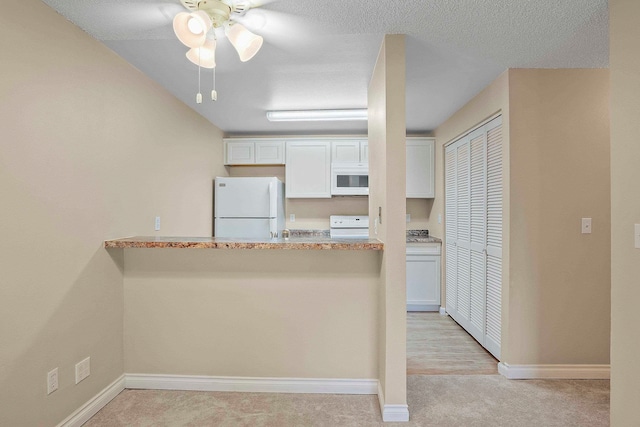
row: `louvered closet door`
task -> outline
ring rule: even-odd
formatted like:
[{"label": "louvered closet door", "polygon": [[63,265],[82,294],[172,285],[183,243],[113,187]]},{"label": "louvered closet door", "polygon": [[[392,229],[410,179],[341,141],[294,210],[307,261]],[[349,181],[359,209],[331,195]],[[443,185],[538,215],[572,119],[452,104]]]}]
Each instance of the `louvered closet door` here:
[{"label": "louvered closet door", "polygon": [[470,308],[468,332],[472,334],[479,342],[483,344],[485,333],[485,299],[486,277],[486,160],[487,141],[485,128],[483,127],[469,134],[470,146],[470,236],[469,251],[470,257],[469,261],[470,267]]},{"label": "louvered closet door", "polygon": [[453,317],[457,317],[457,228],[457,207],[456,196],[457,176],[456,143],[446,147],[445,154],[445,223],[446,228],[445,241],[445,280],[446,302],[446,312]]},{"label": "louvered closet door", "polygon": [[470,288],[470,211],[470,152],[469,137],[458,143],[457,150],[457,184],[456,189],[457,211],[457,278],[457,317],[453,318],[467,330],[470,328],[470,299],[471,295]]},{"label": "louvered closet door", "polygon": [[502,118],[498,117],[490,122],[485,126],[487,131],[487,254],[486,305],[486,315],[484,347],[500,360],[501,337],[502,257],[503,187],[502,168],[503,159],[502,152]]}]

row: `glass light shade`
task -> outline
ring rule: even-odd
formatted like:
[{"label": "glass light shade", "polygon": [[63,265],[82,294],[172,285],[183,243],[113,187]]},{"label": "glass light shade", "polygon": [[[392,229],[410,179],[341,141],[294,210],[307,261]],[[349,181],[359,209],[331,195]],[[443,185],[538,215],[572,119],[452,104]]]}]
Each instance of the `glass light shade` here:
[{"label": "glass light shade", "polygon": [[260,49],[263,43],[263,37],[256,35],[248,30],[240,24],[236,23],[225,27],[225,34],[238,53],[241,61],[245,62],[251,59]]},{"label": "glass light shade", "polygon": [[192,48],[186,53],[186,57],[193,63],[202,67],[211,69],[216,67],[215,57],[216,41],[214,40],[207,40],[201,47],[197,48]]},{"label": "glass light shade", "polygon": [[173,29],[178,39],[185,45],[191,48],[196,48],[202,46],[206,40],[206,34],[212,26],[212,22],[208,15],[203,11],[197,11],[192,13],[182,12],[177,14],[173,21]]}]

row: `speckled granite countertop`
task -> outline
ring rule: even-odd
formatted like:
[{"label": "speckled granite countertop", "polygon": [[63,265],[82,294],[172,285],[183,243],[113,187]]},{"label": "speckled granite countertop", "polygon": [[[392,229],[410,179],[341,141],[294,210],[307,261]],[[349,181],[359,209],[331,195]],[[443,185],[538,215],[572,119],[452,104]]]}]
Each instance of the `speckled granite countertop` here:
[{"label": "speckled granite countertop", "polygon": [[329,236],[292,237],[286,240],[281,238],[269,239],[240,239],[205,237],[176,237],[140,236],[104,241],[105,248],[190,248],[213,249],[275,249],[298,250],[383,250],[383,243],[375,239],[331,239]]},{"label": "speckled granite countertop", "polygon": [[429,236],[428,230],[407,230],[406,235],[406,243],[442,243],[441,239],[435,237]]},{"label": "speckled granite countertop", "polygon": [[[290,229],[290,239],[240,239],[205,237],[174,237],[152,236],[139,236],[105,241],[105,248],[192,248],[215,249],[281,249],[304,250],[383,250],[384,246],[382,242],[376,239],[334,239],[330,238],[329,230],[314,230]],[[410,244],[421,243],[442,243],[441,239],[429,236],[428,230],[406,230],[406,242]]]}]

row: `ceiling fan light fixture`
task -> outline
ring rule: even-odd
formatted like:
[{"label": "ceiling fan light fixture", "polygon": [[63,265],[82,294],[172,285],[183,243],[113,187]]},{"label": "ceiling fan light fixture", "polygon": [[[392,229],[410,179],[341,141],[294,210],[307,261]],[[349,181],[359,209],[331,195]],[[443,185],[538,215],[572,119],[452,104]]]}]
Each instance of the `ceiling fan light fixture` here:
[{"label": "ceiling fan light fixture", "polygon": [[231,25],[225,25],[225,34],[238,53],[241,61],[246,62],[255,56],[262,46],[263,42],[263,38],[246,29],[242,24],[234,23]]},{"label": "ceiling fan light fixture", "polygon": [[215,56],[216,40],[212,39],[208,39],[201,47],[191,48],[186,54],[187,59],[196,65],[206,68],[211,69],[216,67]]},{"label": "ceiling fan light fixture", "polygon": [[187,59],[198,67],[198,92],[196,96],[196,103],[202,103],[201,84],[201,68],[213,69],[213,88],[210,95],[213,101],[217,100],[217,92],[215,88],[215,73],[216,63],[215,59],[216,41],[215,30],[222,27],[229,40],[236,50],[242,62],[250,60],[261,49],[263,42],[263,38],[246,29],[243,25],[236,23],[234,17],[242,16],[252,7],[251,0],[179,0],[188,11],[179,13],[173,18],[173,29],[178,39],[190,49],[186,54]]},{"label": "ceiling fan light fixture", "polygon": [[177,38],[187,47],[194,48],[202,46],[206,40],[206,34],[212,26],[212,22],[206,12],[202,11],[197,11],[192,13],[182,12],[177,14],[173,21],[173,28]]},{"label": "ceiling fan light fixture", "polygon": [[278,121],[347,121],[368,120],[368,109],[339,109],[337,110],[303,110],[271,111],[267,111],[266,115],[268,120],[273,122]]}]

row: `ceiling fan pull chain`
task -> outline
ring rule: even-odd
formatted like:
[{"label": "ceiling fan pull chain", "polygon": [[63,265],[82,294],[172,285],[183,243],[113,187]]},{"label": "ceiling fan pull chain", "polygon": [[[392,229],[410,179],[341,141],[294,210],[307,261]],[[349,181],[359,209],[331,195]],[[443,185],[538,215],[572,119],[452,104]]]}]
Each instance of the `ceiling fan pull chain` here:
[{"label": "ceiling fan pull chain", "polygon": [[214,67],[213,70],[213,88],[211,92],[211,97],[212,101],[217,101],[216,81],[216,67]]},{"label": "ceiling fan pull chain", "polygon": [[201,48],[198,48],[198,92],[196,96],[196,101],[197,105],[202,103],[201,84]]}]

